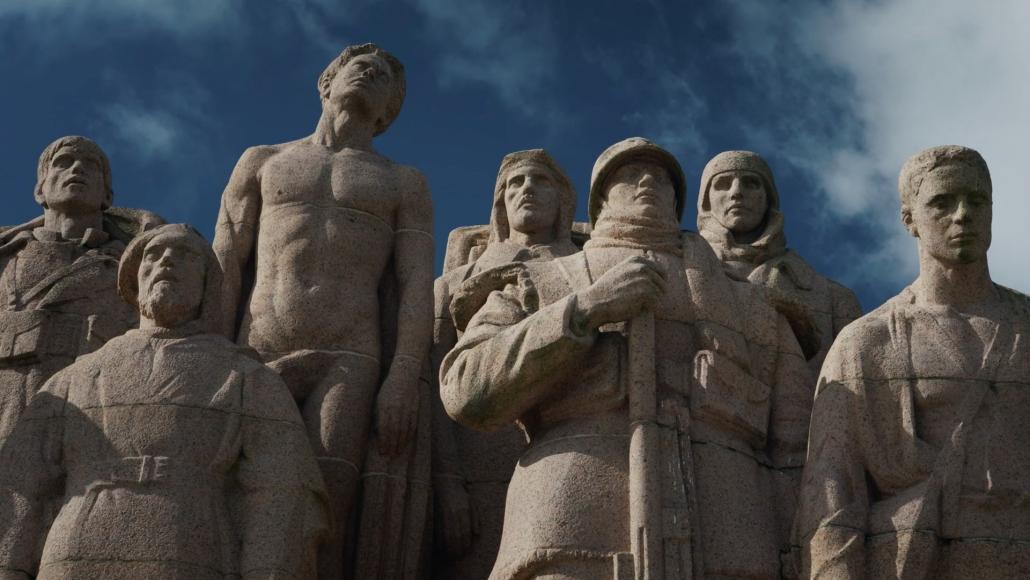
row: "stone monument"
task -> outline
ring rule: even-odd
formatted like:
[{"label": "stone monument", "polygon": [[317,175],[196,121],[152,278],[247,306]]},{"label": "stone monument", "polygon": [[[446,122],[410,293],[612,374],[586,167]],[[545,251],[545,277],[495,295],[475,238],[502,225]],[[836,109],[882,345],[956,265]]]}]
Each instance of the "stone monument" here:
[{"label": "stone monument", "polygon": [[213,245],[225,272],[226,334],[253,348],[281,375],[299,403],[331,499],[336,531],[319,553],[319,577],[324,580],[344,578],[413,577],[421,563],[428,495],[429,396],[427,383],[421,380],[432,331],[433,240],[431,199],[424,177],[413,168],[398,165],[373,151],[372,138],[385,131],[399,113],[405,94],[404,68],[396,58],[372,44],[349,47],[325,69],[318,82],[323,112],[313,135],[291,143],[249,148],[241,157],[224,192]]},{"label": "stone monument", "polygon": [[[500,542],[507,486],[519,457],[525,449],[525,435],[513,425],[493,433],[482,433],[457,425],[444,413],[438,398],[434,396],[433,479],[439,557],[432,574],[441,580],[486,578],[492,568]],[[571,235],[577,195],[566,174],[552,157],[541,148],[508,154],[501,162],[494,188],[487,243],[471,257],[470,263],[454,267],[435,281],[434,334],[432,353],[434,375],[438,375],[441,360],[455,345],[459,332],[451,313],[452,291],[481,272],[515,262],[543,261],[573,254],[580,249],[572,242]],[[447,253],[470,255],[464,236],[470,228],[461,228],[452,233]],[[449,255],[445,263],[453,263],[456,259]]]},{"label": "stone monument", "polygon": [[0,445],[14,427],[29,401],[53,373],[136,325],[138,315],[118,297],[116,287],[118,260],[127,243],[138,231],[163,222],[152,213],[111,207],[113,196],[109,159],[96,143],[84,137],[68,136],[55,140],[40,154],[34,199],[44,208],[43,217],[0,231]]},{"label": "stone monument", "polygon": [[[164,225],[144,233],[127,247],[118,271],[118,291],[141,315],[140,327],[114,339],[53,376],[34,399],[0,455],[0,553],[0,579],[93,578],[134,580],[142,578],[222,579],[227,578],[314,578],[315,546],[328,524],[327,497],[298,411],[280,377],[219,334],[221,274],[216,258],[200,235],[185,225]],[[46,499],[59,497],[60,510],[48,533],[39,563],[35,543],[45,519]]]},{"label": "stone monument", "polygon": [[603,578],[780,577],[780,553],[787,545],[786,531],[771,460],[782,432],[797,440],[796,417],[781,412],[780,392],[807,388],[808,369],[788,321],[768,304],[758,286],[730,281],[704,239],[678,229],[684,202],[684,179],[679,165],[669,153],[645,139],[631,138],[614,145],[600,155],[592,174],[589,211],[594,233],[582,252],[548,261],[503,266],[466,281],[453,303],[485,301],[441,367],[441,393],[446,409],[456,420],[479,429],[498,429],[517,421],[529,435],[530,446],[520,459],[509,486],[501,546],[491,579],[554,578]]},{"label": "stone monument", "polygon": [[882,578],[1030,578],[1030,453],[1026,452],[1030,430],[1030,298],[991,282],[986,254],[991,241],[992,187],[987,164],[975,150],[957,146],[940,146],[920,152],[905,163],[899,178],[902,222],[919,244],[920,273],[913,283],[881,307],[844,328],[831,348],[818,383],[798,521],[807,578]]},{"label": "stone monument", "polygon": [[848,289],[816,272],[793,250],[788,249],[784,228],[784,217],[779,208],[779,194],[770,168],[763,158],[751,151],[725,151],[712,158],[703,170],[699,195],[697,224],[699,232],[710,244],[731,278],[766,286],[783,298],[801,305],[818,331],[818,343],[808,350],[810,368],[817,375],[833,339],[843,327],[861,315],[861,308],[854,294]]}]

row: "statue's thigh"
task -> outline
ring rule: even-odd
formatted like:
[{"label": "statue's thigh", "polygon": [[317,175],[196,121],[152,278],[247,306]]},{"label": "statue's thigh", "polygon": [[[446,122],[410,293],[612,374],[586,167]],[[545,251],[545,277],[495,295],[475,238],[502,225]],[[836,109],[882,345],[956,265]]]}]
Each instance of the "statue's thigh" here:
[{"label": "statue's thigh", "polygon": [[380,366],[376,361],[362,357],[344,355],[327,373],[304,403],[302,414],[317,456],[323,455],[350,460],[356,465],[360,465],[365,449],[373,414],[375,397],[379,387]]}]

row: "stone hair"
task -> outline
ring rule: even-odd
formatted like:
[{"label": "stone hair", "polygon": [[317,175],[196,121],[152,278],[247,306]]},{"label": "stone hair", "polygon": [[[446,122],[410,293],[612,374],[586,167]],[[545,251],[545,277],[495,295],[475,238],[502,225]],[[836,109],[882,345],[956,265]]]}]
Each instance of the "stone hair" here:
[{"label": "stone hair", "polygon": [[939,167],[947,165],[955,165],[977,171],[983,178],[986,184],[988,193],[992,188],[990,173],[987,165],[980,153],[971,148],[955,145],[946,145],[926,149],[909,158],[902,167],[899,177],[898,188],[903,212],[909,211],[911,202],[917,195],[924,179],[930,172]]},{"label": "stone hair", "polygon": [[97,143],[88,138],[80,136],[66,136],[58,139],[49,144],[43,151],[40,156],[37,167],[37,181],[34,192],[37,198],[41,197],[43,184],[48,174],[51,162],[58,151],[64,147],[80,148],[96,156],[99,160],[103,175],[105,190],[109,198],[113,198],[112,181],[110,163],[107,156]]},{"label": "stone hair", "polygon": [[405,70],[403,65],[396,57],[372,43],[349,46],[343,50],[341,54],[330,62],[318,79],[318,90],[323,103],[328,100],[331,86],[334,79],[339,70],[355,57],[366,54],[373,54],[385,60],[389,65],[393,74],[392,93],[387,104],[385,116],[379,120],[375,135],[378,135],[386,131],[399,114],[405,98],[406,90]]}]

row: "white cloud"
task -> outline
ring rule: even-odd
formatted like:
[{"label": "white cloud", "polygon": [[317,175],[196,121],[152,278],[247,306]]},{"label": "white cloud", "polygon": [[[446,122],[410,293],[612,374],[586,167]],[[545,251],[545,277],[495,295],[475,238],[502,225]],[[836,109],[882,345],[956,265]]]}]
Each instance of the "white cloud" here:
[{"label": "white cloud", "polygon": [[913,279],[917,270],[915,246],[899,224],[896,180],[901,164],[911,155],[928,146],[954,143],[974,147],[984,155],[991,169],[994,186],[994,239],[990,257],[993,277],[1000,283],[1030,291],[1030,268],[1026,257],[1025,216],[1030,214],[1030,198],[1021,168],[1025,165],[1025,135],[1030,125],[1030,41],[1024,27],[1030,20],[1030,2],[1011,0],[975,3],[958,0],[898,0],[891,2],[836,1],[820,5],[797,3],[773,15],[769,4],[739,0],[734,3],[739,21],[744,23],[735,48],[751,64],[754,77],[767,79],[770,90],[798,82],[802,88],[770,96],[786,101],[803,97],[806,92],[823,96],[827,101],[796,107],[793,120],[804,128],[823,126],[829,129],[808,133],[781,126],[769,130],[769,143],[796,166],[812,174],[826,197],[828,213],[839,220],[866,219],[882,230],[881,240],[856,265],[856,276],[881,276],[897,284]]},{"label": "white cloud", "polygon": [[0,21],[7,18],[23,18],[32,21],[42,34],[57,34],[72,28],[82,30],[83,23],[92,22],[121,25],[93,30],[101,37],[138,28],[154,28],[181,35],[207,31],[219,25],[232,24],[243,6],[240,0],[0,0]]},{"label": "white cloud", "polygon": [[483,83],[495,90],[505,105],[527,116],[549,116],[548,88],[555,76],[556,40],[550,26],[545,4],[524,5],[483,0],[414,0],[415,7],[426,19],[425,27],[438,44],[443,84]]}]

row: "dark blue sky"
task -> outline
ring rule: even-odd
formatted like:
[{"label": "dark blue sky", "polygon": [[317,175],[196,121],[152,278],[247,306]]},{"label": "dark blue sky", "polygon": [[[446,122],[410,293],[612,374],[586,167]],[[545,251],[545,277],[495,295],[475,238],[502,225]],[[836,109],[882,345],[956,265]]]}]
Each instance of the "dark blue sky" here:
[{"label": "dark blue sky", "polygon": [[[489,2],[485,0],[289,0],[185,0],[162,2],[121,0],[0,0],[0,190],[3,196],[0,224],[20,223],[40,213],[32,198],[37,156],[50,141],[64,134],[82,134],[96,139],[112,158],[116,205],[147,208],[172,221],[189,222],[211,237],[222,189],[240,153],[250,145],[285,142],[311,133],[320,113],[315,79],[344,46],[373,40],[400,58],[407,67],[408,96],[399,119],[377,142],[379,152],[426,173],[434,196],[439,267],[447,234],[454,227],[487,221],[497,164],[506,152],[543,146],[564,166],[580,193],[579,219],[585,219],[585,198],[593,159],[610,143],[632,135],[646,136],[674,151],[687,173],[690,199],[683,226],[693,229],[699,173],[709,157],[725,149],[753,149],[770,160],[781,192],[789,242],[819,270],[855,288],[867,310],[879,304],[915,276],[915,246],[897,223],[896,174],[905,157],[923,147],[948,142],[972,145],[984,153],[995,174],[995,243],[991,262],[995,278],[1026,292],[1030,284],[1016,220],[1000,218],[1030,207],[1022,191],[1002,194],[1006,138],[1026,130],[1027,55],[982,32],[974,19],[984,19],[983,27],[1003,26],[1014,14],[966,14],[960,4],[902,0],[892,5],[854,1],[765,3],[740,0],[689,2]],[[986,75],[1005,96],[985,96],[977,75]],[[1016,1],[1004,9],[1027,11]]]}]

